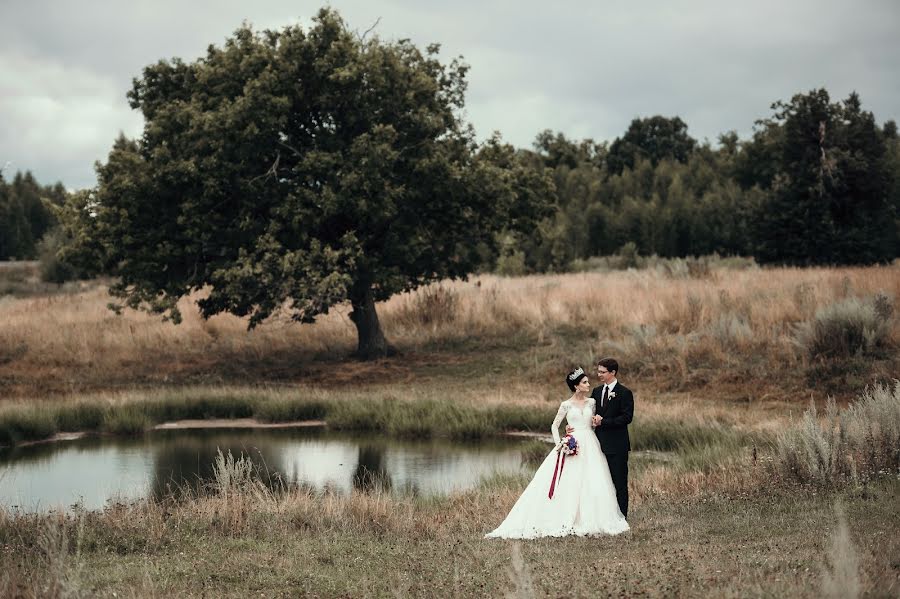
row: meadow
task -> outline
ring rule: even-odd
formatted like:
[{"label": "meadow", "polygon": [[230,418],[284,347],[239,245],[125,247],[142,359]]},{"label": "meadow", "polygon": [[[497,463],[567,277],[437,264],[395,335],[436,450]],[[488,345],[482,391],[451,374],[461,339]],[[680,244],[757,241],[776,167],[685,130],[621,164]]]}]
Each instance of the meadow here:
[{"label": "meadow", "polygon": [[[759,268],[751,264],[704,259],[659,261],[639,270],[603,270],[509,278],[485,275],[396,296],[378,307],[385,333],[401,355],[369,363],[354,362],[355,332],[342,306],[312,325],[293,325],[280,316],[250,332],[243,320],[223,314],[204,322],[183,301],[184,322],[177,327],[137,312],[111,313],[103,281],[52,289],[31,287],[23,277],[0,302],[0,445],[43,439],[63,430],[138,435],[156,423],[187,418],[253,417],[268,423],[320,418],[340,430],[383,430],[387,435],[475,440],[507,429],[545,433],[566,390],[561,377],[573,365],[591,366],[600,356],[613,355],[623,364],[620,379],[636,391],[635,450],[661,456],[632,471],[632,531],[623,537],[505,542],[481,540],[510,509],[528,478],[491,478],[474,490],[439,499],[366,492],[345,496],[263,486],[245,463],[222,463],[219,483],[187,499],[110,505],[103,511],[34,515],[0,510],[0,596],[484,596],[502,593],[517,596],[895,596],[900,588],[900,477],[900,386],[896,385],[900,328],[893,306],[900,293],[900,266],[829,269]],[[523,444],[526,455],[541,456],[548,446],[533,440]]]},{"label": "meadow", "polygon": [[447,282],[393,297],[377,307],[385,334],[403,355],[402,359],[360,363],[347,359],[357,340],[346,306],[339,306],[313,324],[299,326],[280,316],[249,332],[244,320],[224,313],[204,321],[190,305],[203,293],[181,300],[184,322],[176,326],[140,312],[126,311],[119,317],[107,308],[110,299],[102,282],[64,286],[57,292],[0,296],[0,397],[37,399],[86,391],[195,384],[310,383],[324,387],[408,381],[423,373],[488,382],[504,374],[501,386],[475,391],[482,396],[535,398],[559,393],[558,376],[573,364],[590,364],[603,355],[615,355],[623,365],[623,374],[645,388],[669,391],[710,390],[729,399],[749,401],[788,394],[823,399],[826,393],[847,399],[875,380],[889,381],[897,371],[896,341],[900,338],[900,319],[893,317],[893,305],[900,292],[900,265],[831,269],[732,267],[673,259],[646,269],[506,278],[483,274],[464,282]]}]

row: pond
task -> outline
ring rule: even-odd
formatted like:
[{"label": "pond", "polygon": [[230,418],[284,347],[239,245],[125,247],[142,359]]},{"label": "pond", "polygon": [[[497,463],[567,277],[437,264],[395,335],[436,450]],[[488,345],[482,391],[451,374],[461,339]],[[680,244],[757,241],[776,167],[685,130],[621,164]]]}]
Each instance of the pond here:
[{"label": "pond", "polygon": [[521,439],[496,439],[467,443],[444,440],[401,441],[375,436],[332,432],[317,428],[294,429],[233,429],[156,431],[137,438],[86,438],[0,450],[0,506],[25,511],[41,511],[72,508],[99,509],[114,501],[131,501],[148,497],[157,498],[193,491],[211,483],[217,450],[251,458],[267,480],[303,486],[318,491],[348,493],[355,489],[383,488],[395,492],[428,495],[441,495],[473,488],[483,480],[497,474],[517,474],[531,470],[523,464]]}]

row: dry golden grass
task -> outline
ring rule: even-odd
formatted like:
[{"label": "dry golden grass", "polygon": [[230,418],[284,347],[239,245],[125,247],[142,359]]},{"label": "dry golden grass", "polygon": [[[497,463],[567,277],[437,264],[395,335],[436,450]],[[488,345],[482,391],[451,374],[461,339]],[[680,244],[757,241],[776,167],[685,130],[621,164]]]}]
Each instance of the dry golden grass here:
[{"label": "dry golden grass", "polygon": [[[734,382],[743,387],[764,372],[776,377],[800,369],[804,358],[793,342],[796,324],[813,317],[817,309],[850,296],[866,297],[881,292],[892,298],[900,297],[900,266],[831,269],[757,268],[739,270],[713,269],[709,277],[675,279],[658,270],[532,276],[515,278],[480,276],[468,282],[448,282],[394,297],[377,307],[387,336],[405,354],[441,354],[442,348],[463,345],[468,352],[491,342],[521,347],[522,363],[565,370],[571,363],[591,363],[601,354],[616,354],[632,373],[659,380],[662,388]],[[7,396],[35,395],[45,392],[178,382],[295,381],[310,373],[322,359],[342,359],[352,352],[356,341],[347,306],[339,306],[312,325],[295,325],[282,315],[249,332],[244,319],[222,314],[204,321],[192,306],[197,296],[181,300],[184,322],[178,327],[141,312],[127,311],[118,317],[106,308],[109,299],[103,286],[78,293],[16,299],[10,296],[0,298],[0,392]],[[393,382],[410,362],[408,357],[376,363],[379,373],[398,366],[398,371],[381,379]],[[890,337],[895,347],[900,335],[900,319],[894,318]],[[358,374],[365,376],[373,372],[363,366]],[[458,359],[445,351],[442,360]]]}]

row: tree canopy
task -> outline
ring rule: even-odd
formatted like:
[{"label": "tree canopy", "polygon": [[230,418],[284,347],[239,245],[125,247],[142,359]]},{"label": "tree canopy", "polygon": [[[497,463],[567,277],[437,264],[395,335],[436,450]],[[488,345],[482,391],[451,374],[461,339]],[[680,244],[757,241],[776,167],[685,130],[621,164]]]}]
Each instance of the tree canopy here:
[{"label": "tree canopy", "polygon": [[30,172],[17,172],[8,183],[0,169],[0,260],[6,260],[10,258],[23,259],[31,259],[37,256],[39,242],[46,232],[56,224],[53,207],[60,205],[65,201],[67,194],[61,183],[49,186],[40,185]]},{"label": "tree canopy", "polygon": [[657,115],[649,118],[637,118],[633,120],[625,134],[613,141],[606,159],[609,174],[620,174],[626,168],[634,168],[637,161],[642,159],[647,160],[654,166],[664,159],[668,159],[683,163],[687,161],[697,142],[687,134],[687,124],[679,117],[669,118]]},{"label": "tree canopy", "polygon": [[862,110],[859,96],[853,92],[844,102],[832,103],[825,89],[794,95],[790,102],[773,104],[773,118],[761,122],[762,127],[748,146],[748,155],[743,164],[743,181],[768,190],[755,219],[755,254],[760,261],[802,265],[815,264],[863,264],[889,261],[896,256],[897,229],[893,225],[896,215],[892,192],[897,171],[890,164],[889,125],[883,131],[876,124],[872,113]]},{"label": "tree canopy", "polygon": [[73,198],[62,215],[74,243],[68,255],[97,258],[104,270],[120,278],[110,291],[131,308],[144,308],[179,321],[178,299],[195,290],[209,289],[198,305],[204,318],[225,311],[248,317],[251,328],[282,308],[297,322],[310,322],[336,304],[348,300],[359,336],[360,357],[382,356],[390,350],[379,324],[374,302],[439,279],[465,277],[481,261],[478,248],[495,248],[498,230],[526,230],[546,214],[554,193],[548,176],[524,165],[513,149],[494,138],[480,146],[459,115],[464,105],[466,65],[457,60],[442,64],[435,44],[422,52],[407,40],[389,42],[353,33],[335,11],[321,10],[307,31],[298,26],[258,33],[245,24],[221,47],[210,46],[205,57],[188,64],[176,58],[146,67],[128,95],[132,106],[142,112],[146,123],[140,140],[117,139],[106,163],[97,166],[99,186]]}]

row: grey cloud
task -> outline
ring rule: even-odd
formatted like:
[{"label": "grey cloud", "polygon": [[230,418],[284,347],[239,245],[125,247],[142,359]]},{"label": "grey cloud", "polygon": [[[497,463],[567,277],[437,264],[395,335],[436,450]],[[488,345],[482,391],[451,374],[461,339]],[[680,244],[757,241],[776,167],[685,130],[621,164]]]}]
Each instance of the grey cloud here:
[{"label": "grey cloud", "polygon": [[[699,0],[690,2],[648,1],[634,3],[582,1],[560,3],[496,0],[446,2],[405,0],[379,1],[331,1],[353,28],[364,32],[380,18],[375,33],[386,39],[408,37],[418,44],[441,43],[445,60],[460,55],[472,66],[466,113],[482,137],[497,129],[513,144],[529,147],[537,132],[548,127],[570,136],[610,140],[623,132],[632,118],[657,114],[682,116],[694,137],[712,139],[730,128],[748,136],[756,119],[770,115],[771,102],[823,85],[838,99],[855,89],[879,121],[897,118],[900,101],[900,44],[894,39],[900,6],[891,0],[849,1],[797,0],[788,3],[772,0],[738,3]],[[93,185],[93,162],[104,157],[120,129],[135,136],[141,128],[140,116],[129,110],[124,94],[145,65],[176,56],[193,61],[211,43],[219,45],[246,19],[259,29],[308,22],[322,4],[308,1],[233,2],[160,0],[152,2],[0,0],[0,161],[13,160],[17,168],[33,170],[42,182],[60,179],[73,188]]]}]

